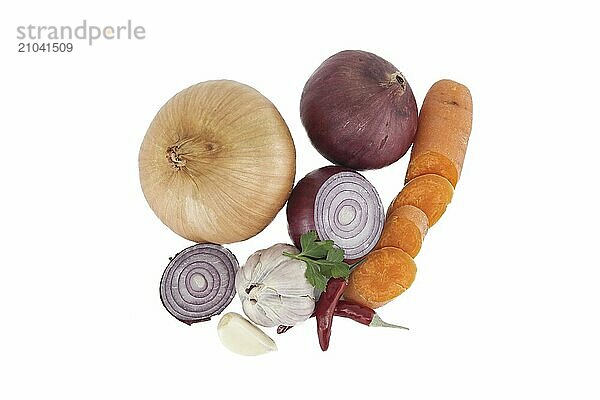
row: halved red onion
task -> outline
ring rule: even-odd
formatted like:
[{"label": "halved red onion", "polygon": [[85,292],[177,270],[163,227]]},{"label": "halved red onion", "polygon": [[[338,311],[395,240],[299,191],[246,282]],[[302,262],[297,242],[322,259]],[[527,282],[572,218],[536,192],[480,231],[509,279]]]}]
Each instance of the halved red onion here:
[{"label": "halved red onion", "polygon": [[311,230],[315,230],[320,240],[333,240],[335,244],[344,250],[346,260],[351,261],[360,259],[372,250],[380,237],[385,219],[385,212],[379,195],[371,183],[359,173],[351,169],[335,166],[329,166],[315,170],[307,175],[297,183],[288,201],[287,210],[288,230],[291,238],[296,246],[300,247],[300,236]]},{"label": "halved red onion", "polygon": [[163,273],[160,285],[160,297],[165,308],[177,319],[187,324],[208,320],[213,316],[220,314],[231,301],[235,295],[235,276],[239,266],[236,257],[227,249],[220,245],[214,244],[197,244],[183,250],[172,259]]}]

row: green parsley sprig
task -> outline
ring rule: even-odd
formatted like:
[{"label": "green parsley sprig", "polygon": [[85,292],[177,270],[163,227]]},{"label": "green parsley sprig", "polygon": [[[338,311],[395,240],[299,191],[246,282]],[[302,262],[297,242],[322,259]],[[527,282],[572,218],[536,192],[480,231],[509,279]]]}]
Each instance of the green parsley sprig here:
[{"label": "green parsley sprig", "polygon": [[330,278],[341,278],[348,279],[351,270],[365,260],[363,259],[351,265],[344,262],[344,250],[334,244],[333,240],[319,240],[316,231],[309,231],[301,236],[301,252],[297,254],[286,252],[282,255],[305,262],[307,266],[305,276],[309,283],[318,289],[324,291]]}]

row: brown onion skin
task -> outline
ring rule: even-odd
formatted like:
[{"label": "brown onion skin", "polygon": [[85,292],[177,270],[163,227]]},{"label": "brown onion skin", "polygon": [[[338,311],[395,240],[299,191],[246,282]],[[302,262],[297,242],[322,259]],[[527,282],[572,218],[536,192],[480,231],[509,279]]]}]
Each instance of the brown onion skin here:
[{"label": "brown onion skin", "polygon": [[346,171],[353,171],[350,169],[337,166],[327,166],[322,168],[315,170],[308,174],[297,183],[293,190],[291,195],[288,200],[286,211],[288,226],[288,232],[295,246],[300,249],[300,239],[301,235],[309,231],[316,231],[316,225],[313,217],[314,213],[315,198],[320,188],[326,180],[335,174]]},{"label": "brown onion skin", "polygon": [[353,50],[345,50],[334,55],[324,61],[310,77],[303,90],[300,106],[301,120],[313,145],[322,155],[333,163],[360,170],[381,168],[391,164],[400,159],[411,146],[416,132],[418,112],[416,101],[409,84],[392,64],[376,55],[365,51]]}]

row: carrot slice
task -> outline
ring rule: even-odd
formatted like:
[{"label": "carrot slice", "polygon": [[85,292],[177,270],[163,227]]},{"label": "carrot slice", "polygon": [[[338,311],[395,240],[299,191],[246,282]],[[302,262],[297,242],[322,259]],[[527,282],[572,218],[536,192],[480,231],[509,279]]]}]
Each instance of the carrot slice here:
[{"label": "carrot slice", "polygon": [[463,165],[472,126],[472,99],[469,89],[465,86],[451,80],[442,80],[435,83],[427,93],[420,112],[417,131],[406,176],[406,182],[424,174],[436,174],[446,178],[456,187]]},{"label": "carrot slice", "polygon": [[414,261],[406,252],[394,247],[385,247],[369,253],[364,262],[351,273],[347,287],[344,293],[344,298],[374,309],[384,305],[404,292],[414,281],[416,274],[416,265]]},{"label": "carrot slice", "polygon": [[445,178],[441,176],[433,174],[427,174],[415,178],[408,183],[396,197],[388,209],[388,216],[392,214],[396,208],[406,205],[412,205],[422,210],[427,216],[429,223],[429,227],[433,226],[445,212],[447,206],[452,200],[454,189],[451,183]]},{"label": "carrot slice", "polygon": [[381,235],[378,243],[374,249],[386,247],[395,247],[401,249],[414,258],[419,252],[428,229],[429,223],[427,216],[423,211],[416,207],[411,205],[405,205],[396,208],[387,218]]}]

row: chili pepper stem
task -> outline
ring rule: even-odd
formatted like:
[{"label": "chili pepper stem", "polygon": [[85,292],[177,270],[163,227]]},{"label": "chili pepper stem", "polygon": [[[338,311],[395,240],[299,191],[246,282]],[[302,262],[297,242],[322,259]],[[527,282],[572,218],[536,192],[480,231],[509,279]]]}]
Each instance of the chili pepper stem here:
[{"label": "chili pepper stem", "polygon": [[368,327],[384,327],[397,328],[402,329],[409,330],[409,328],[402,326],[391,324],[384,321],[380,318],[378,314],[374,314],[371,322]]}]

